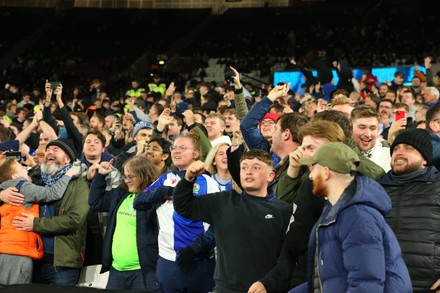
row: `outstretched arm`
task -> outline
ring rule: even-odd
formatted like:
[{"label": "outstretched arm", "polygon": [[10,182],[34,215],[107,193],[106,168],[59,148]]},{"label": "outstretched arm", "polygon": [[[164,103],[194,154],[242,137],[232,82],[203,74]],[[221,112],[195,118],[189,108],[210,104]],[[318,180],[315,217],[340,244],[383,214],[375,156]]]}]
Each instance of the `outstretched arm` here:
[{"label": "outstretched arm", "polygon": [[19,191],[25,195],[25,202],[49,202],[61,199],[63,195],[67,188],[68,184],[73,176],[77,174],[77,167],[72,166],[54,185],[48,188],[43,186],[39,186],[29,182],[25,182],[21,187]]}]

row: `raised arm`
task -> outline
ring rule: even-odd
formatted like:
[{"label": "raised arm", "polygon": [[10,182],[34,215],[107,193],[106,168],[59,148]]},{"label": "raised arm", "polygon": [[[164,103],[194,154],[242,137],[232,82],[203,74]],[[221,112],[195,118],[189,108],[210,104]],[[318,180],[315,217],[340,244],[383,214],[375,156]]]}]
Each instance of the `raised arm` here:
[{"label": "raised arm", "polygon": [[34,117],[34,118],[30,124],[18,134],[16,138],[19,142],[20,147],[21,149],[21,146],[26,140],[34,129],[38,127],[38,123],[35,116]]},{"label": "raised arm", "polygon": [[36,120],[41,128],[42,132],[48,136],[49,137],[49,141],[55,140],[58,138],[57,134],[53,128],[45,121],[43,119],[43,112],[40,110],[35,110],[34,113]]},{"label": "raised arm", "polygon": [[234,94],[235,106],[237,114],[237,119],[242,120],[248,112],[249,111],[247,106],[240,79],[240,75],[238,71],[233,67],[231,65],[230,69],[236,74],[233,77],[235,90]]},{"label": "raised arm", "polygon": [[39,186],[29,182],[26,182],[21,186],[20,191],[25,197],[24,202],[48,202],[55,201],[61,199],[72,177],[77,174],[77,168],[73,166],[54,184],[54,185],[48,188],[43,186]]},{"label": "raised arm", "polygon": [[51,88],[51,84],[50,84],[47,79],[45,85],[46,97],[44,103],[43,113],[43,117],[44,121],[48,123],[55,131],[57,134],[58,132],[58,128],[54,119],[53,118],[50,107],[51,107],[51,102],[52,96],[54,89]]},{"label": "raised arm", "polygon": [[69,112],[65,106],[63,101],[62,100],[62,85],[60,84],[55,91],[56,98],[59,109],[59,111],[60,117],[64,124],[67,133],[69,138],[73,141],[77,153],[82,153],[83,146],[82,142],[83,136],[74,124]]},{"label": "raised arm", "polygon": [[185,218],[203,222],[212,223],[212,219],[210,213],[208,205],[203,203],[203,198],[209,197],[213,195],[203,196],[193,196],[193,186],[197,176],[203,174],[206,170],[204,162],[200,161],[194,161],[187,169],[184,178],[181,179],[174,190],[173,197],[173,201],[174,207],[177,213]]},{"label": "raised arm", "polygon": [[269,107],[273,104],[274,100],[286,94],[290,87],[290,83],[286,84],[278,85],[273,88],[264,98],[253,106],[243,119],[240,125],[240,129],[242,133],[244,139],[247,145],[251,149],[256,149],[254,148],[265,150],[269,152],[271,146],[269,142],[263,136],[258,128],[260,121],[268,111]]},{"label": "raised arm", "polygon": [[208,138],[199,126],[199,125],[195,124],[195,121],[194,114],[191,110],[187,110],[183,112],[183,116],[185,117],[185,121],[188,127],[188,131],[192,130],[196,131],[199,135],[200,139],[200,144],[202,153],[201,154],[201,160],[204,161],[207,155],[211,149],[212,145]]}]

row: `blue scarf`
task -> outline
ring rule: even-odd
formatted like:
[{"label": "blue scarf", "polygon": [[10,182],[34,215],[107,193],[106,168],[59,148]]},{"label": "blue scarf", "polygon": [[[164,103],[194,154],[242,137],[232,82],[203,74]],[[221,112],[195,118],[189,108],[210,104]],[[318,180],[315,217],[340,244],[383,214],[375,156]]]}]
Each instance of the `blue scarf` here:
[{"label": "blue scarf", "polygon": [[42,178],[44,183],[46,187],[52,187],[56,182],[58,180],[72,167],[72,162],[64,167],[54,176],[48,175],[48,174],[41,171]]}]

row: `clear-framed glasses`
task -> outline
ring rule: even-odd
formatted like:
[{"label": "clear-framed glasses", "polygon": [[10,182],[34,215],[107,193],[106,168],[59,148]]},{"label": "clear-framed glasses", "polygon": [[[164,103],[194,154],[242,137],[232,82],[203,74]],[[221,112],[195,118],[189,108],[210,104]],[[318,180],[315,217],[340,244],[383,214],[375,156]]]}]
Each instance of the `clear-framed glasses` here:
[{"label": "clear-framed glasses", "polygon": [[124,176],[123,177],[124,181],[130,181],[137,176],[133,175],[126,175]]},{"label": "clear-framed glasses", "polygon": [[170,149],[172,151],[178,150],[183,151],[190,149],[190,150],[194,150],[195,149],[186,146],[180,145],[182,146],[171,146]]},{"label": "clear-framed glasses", "polygon": [[148,151],[159,152],[163,152],[159,147],[146,145],[144,148],[144,151]]}]

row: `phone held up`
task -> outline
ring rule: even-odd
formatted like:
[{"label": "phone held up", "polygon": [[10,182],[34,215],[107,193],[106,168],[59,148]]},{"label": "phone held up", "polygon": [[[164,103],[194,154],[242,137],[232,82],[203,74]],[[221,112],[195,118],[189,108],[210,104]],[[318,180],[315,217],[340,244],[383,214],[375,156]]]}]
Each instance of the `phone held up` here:
[{"label": "phone held up", "polygon": [[54,91],[60,84],[60,82],[58,81],[52,81],[53,82],[50,82],[51,87]]},{"label": "phone held up", "polygon": [[395,121],[397,121],[405,118],[405,116],[406,116],[404,111],[398,110],[396,111],[395,112]]},{"label": "phone held up", "polygon": [[20,151],[9,151],[5,153],[6,159],[17,159],[15,160],[20,161],[22,157]]}]

